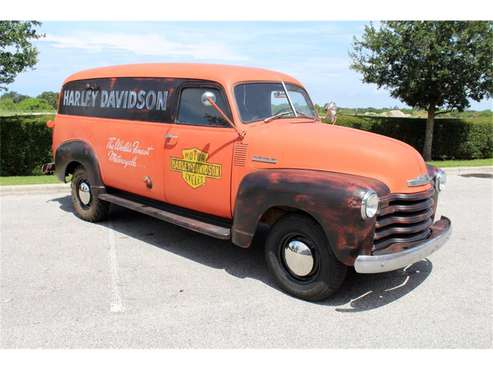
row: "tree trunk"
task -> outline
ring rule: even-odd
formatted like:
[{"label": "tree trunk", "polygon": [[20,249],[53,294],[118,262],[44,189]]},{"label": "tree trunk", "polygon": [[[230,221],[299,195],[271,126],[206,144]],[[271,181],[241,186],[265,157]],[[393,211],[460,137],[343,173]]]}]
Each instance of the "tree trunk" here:
[{"label": "tree trunk", "polygon": [[435,107],[433,107],[428,109],[428,114],[427,118],[425,136],[425,140],[423,152],[423,156],[425,161],[430,161],[431,159],[433,135],[434,125],[435,111]]}]

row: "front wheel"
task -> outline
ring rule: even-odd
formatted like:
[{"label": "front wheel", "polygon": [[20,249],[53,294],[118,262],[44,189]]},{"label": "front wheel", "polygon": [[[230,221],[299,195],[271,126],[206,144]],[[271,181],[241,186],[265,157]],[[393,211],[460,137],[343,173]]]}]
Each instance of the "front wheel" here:
[{"label": "front wheel", "polygon": [[109,212],[109,203],[98,199],[91,187],[91,183],[89,179],[89,175],[87,171],[84,167],[80,166],[75,169],[72,177],[71,186],[71,195],[73,207],[76,215],[83,220],[91,222],[97,222],[105,220],[108,216]]},{"label": "front wheel", "polygon": [[307,216],[296,214],[290,214],[283,217],[274,224],[267,238],[265,249],[265,254],[267,265],[274,278],[281,288],[289,294],[298,298],[310,301],[317,301],[324,300],[337,291],[345,279],[347,267],[337,260],[330,247],[323,231],[319,224]]}]

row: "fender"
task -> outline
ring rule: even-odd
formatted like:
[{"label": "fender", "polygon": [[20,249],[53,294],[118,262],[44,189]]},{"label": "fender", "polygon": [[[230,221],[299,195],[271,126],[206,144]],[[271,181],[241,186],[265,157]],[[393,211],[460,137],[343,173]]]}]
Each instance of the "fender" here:
[{"label": "fender", "polygon": [[89,172],[89,180],[93,189],[97,192],[102,192],[105,188],[101,176],[98,161],[95,152],[89,144],[80,140],[71,140],[63,143],[56,149],[55,158],[55,173],[59,180],[65,182],[66,172],[71,162],[78,162],[84,166]]},{"label": "fender", "polygon": [[322,226],[328,240],[329,244],[338,260],[347,265],[353,265],[356,256],[361,253],[370,254],[374,230],[375,218],[363,220],[361,216],[361,198],[369,190],[373,190],[380,196],[388,194],[389,190],[387,186],[378,180],[352,175],[312,170],[283,169],[275,170],[269,169],[256,171],[245,176],[240,184],[237,196],[232,231],[232,239],[233,243],[245,248],[249,246],[255,233],[258,224],[265,212],[274,207],[289,207],[308,213]]}]

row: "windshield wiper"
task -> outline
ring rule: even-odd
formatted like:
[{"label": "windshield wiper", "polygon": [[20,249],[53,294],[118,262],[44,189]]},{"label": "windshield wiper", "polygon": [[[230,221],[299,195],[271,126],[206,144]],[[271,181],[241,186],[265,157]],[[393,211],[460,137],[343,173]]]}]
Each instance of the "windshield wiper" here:
[{"label": "windshield wiper", "polygon": [[312,116],[307,115],[303,113],[301,113],[297,111],[297,117],[292,117],[295,118],[305,118],[310,119],[314,121],[316,121],[316,118]]},{"label": "windshield wiper", "polygon": [[293,114],[293,112],[291,111],[283,111],[271,116],[264,119],[265,124],[266,123],[272,120],[277,119],[289,114]]},{"label": "windshield wiper", "polygon": [[[285,112],[281,112],[269,117],[265,118],[264,121],[266,123],[272,121],[272,120],[281,118],[289,114],[293,114],[292,113],[291,111],[283,111]],[[316,121],[316,118],[312,116],[307,115],[303,113],[296,111],[297,116],[285,117],[286,118],[306,118],[311,120]]]}]

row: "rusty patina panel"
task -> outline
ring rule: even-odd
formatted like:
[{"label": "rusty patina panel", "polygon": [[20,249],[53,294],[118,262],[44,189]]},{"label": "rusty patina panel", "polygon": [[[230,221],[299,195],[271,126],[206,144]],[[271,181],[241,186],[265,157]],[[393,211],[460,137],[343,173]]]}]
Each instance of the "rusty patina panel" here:
[{"label": "rusty patina panel", "polygon": [[261,170],[247,175],[243,180],[239,189],[235,210],[232,237],[234,243],[243,247],[249,246],[262,215],[272,207],[288,207],[298,209],[309,214],[317,220],[325,231],[329,244],[338,259],[346,265],[352,265],[357,254],[371,254],[375,218],[363,220],[361,216],[361,200],[366,191],[373,190],[380,196],[388,194],[389,190],[386,185],[377,180],[358,176],[320,171],[304,170],[287,170]]}]

